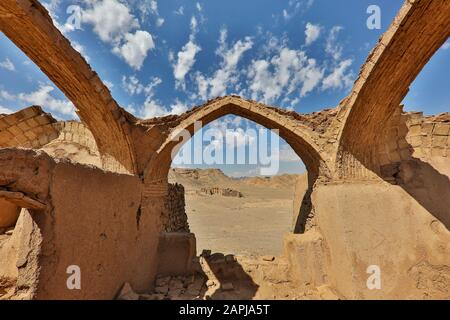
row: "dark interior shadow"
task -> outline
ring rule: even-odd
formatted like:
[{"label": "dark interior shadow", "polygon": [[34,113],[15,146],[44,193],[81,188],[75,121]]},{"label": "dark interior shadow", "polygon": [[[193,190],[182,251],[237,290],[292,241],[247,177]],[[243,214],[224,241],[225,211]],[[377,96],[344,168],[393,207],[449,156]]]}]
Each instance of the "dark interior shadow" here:
[{"label": "dark interior shadow", "polygon": [[296,220],[294,224],[293,233],[296,234],[300,234],[305,232],[307,228],[307,226],[312,218],[312,203],[311,196],[313,189],[309,184],[308,188],[305,193],[302,200],[299,212],[297,213]]},{"label": "dark interior shadow", "polygon": [[[205,256],[201,257],[202,263],[204,264],[203,269],[204,278],[215,278],[220,283],[216,284],[217,288],[208,298],[215,300],[251,300],[255,295],[259,287],[252,279],[239,262],[231,255],[226,258],[222,253],[215,253],[209,256]],[[203,297],[206,293],[208,287],[204,286],[201,293]]]},{"label": "dark interior shadow", "polygon": [[429,164],[419,159],[413,158],[412,160],[404,161],[399,164],[398,171],[395,175],[396,183],[401,187],[409,194],[423,207],[437,219],[450,231],[450,180],[448,176],[442,174]]},{"label": "dark interior shadow", "polygon": [[[424,208],[437,219],[450,231],[450,178],[446,175],[441,173],[430,164],[420,159],[413,157],[414,148],[407,142],[406,137],[408,129],[405,121],[403,117],[401,121],[398,125],[398,132],[404,132],[397,140],[397,145],[408,146],[401,151],[408,154],[403,156],[403,160],[379,167],[379,169],[368,166],[366,166],[374,172],[379,172],[378,175],[387,182],[400,186]],[[389,141],[389,137],[385,136],[383,142],[386,145]],[[356,157],[361,163],[366,164],[364,159]]]}]

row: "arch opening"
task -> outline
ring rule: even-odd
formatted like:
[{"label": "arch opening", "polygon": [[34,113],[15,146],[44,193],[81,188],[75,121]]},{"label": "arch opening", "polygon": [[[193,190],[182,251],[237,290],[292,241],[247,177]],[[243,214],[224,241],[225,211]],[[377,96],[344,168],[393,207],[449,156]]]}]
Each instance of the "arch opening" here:
[{"label": "arch opening", "polygon": [[[211,122],[193,136],[178,152],[172,163],[169,173],[169,196],[171,209],[179,210],[181,204],[186,204],[186,216],[190,231],[196,235],[198,250],[208,249],[228,254],[265,255],[279,256],[282,252],[282,240],[284,235],[292,231],[294,191],[302,198],[307,188],[307,174],[305,166],[289,145],[274,133],[266,137],[266,129],[240,117],[228,115]],[[184,189],[183,200],[174,201],[174,192],[180,187]],[[202,150],[203,158],[201,163],[192,161],[198,149]],[[171,230],[181,230],[180,225]],[[267,157],[263,159],[262,153],[267,153]],[[200,147],[195,143],[202,141]],[[209,158],[210,152],[215,159]],[[268,164],[268,158],[272,163]]]}]

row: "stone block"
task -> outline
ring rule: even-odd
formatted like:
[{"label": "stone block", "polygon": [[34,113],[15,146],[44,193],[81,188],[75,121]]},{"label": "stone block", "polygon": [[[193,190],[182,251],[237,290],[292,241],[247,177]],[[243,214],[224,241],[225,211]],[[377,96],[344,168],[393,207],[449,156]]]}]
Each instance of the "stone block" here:
[{"label": "stone block", "polygon": [[412,147],[416,148],[417,147],[421,146],[422,142],[422,137],[420,136],[410,136],[408,140]]},{"label": "stone block", "polygon": [[191,233],[173,232],[162,232],[159,237],[158,254],[158,275],[165,276],[186,275],[191,273],[193,256],[194,258],[196,255],[196,242],[195,235]]},{"label": "stone block", "polygon": [[440,148],[436,147],[431,149],[431,156],[434,157],[446,157],[446,149],[444,148]]},{"label": "stone block", "polygon": [[446,123],[438,123],[434,125],[433,135],[448,136],[450,131],[450,124]]},{"label": "stone block", "polygon": [[422,124],[422,133],[427,135],[432,134],[434,126],[434,123],[427,122]]},{"label": "stone block", "polygon": [[422,129],[420,124],[418,124],[411,126],[409,129],[409,135],[413,136],[418,135],[420,135]]},{"label": "stone block", "polygon": [[432,147],[442,147],[442,148],[446,146],[448,137],[446,136],[444,136],[434,135],[432,139]]}]

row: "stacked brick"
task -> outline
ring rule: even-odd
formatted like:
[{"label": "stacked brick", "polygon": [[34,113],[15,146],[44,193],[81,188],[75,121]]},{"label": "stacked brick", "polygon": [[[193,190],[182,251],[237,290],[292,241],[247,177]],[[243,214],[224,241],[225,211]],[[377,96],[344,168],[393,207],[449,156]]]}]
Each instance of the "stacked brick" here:
[{"label": "stacked brick", "polygon": [[54,141],[62,141],[71,143],[75,143],[84,147],[89,150],[90,154],[97,155],[99,154],[96,143],[94,137],[91,132],[86,126],[79,122],[73,121],[67,121],[65,122],[59,122],[54,125],[55,128],[58,132],[58,136]]},{"label": "stacked brick", "polygon": [[[130,139],[126,112],[120,107],[112,97],[108,88],[91,68],[84,58],[72,46],[70,42],[55,26],[50,15],[38,0],[13,1],[9,0],[1,0],[0,5],[0,30],[23,51],[74,104],[80,117],[93,133],[95,137],[102,154],[112,155],[106,158],[110,162],[115,161],[121,164],[129,173],[135,173],[134,155]],[[107,168],[114,167],[109,162]]]},{"label": "stacked brick", "polygon": [[450,114],[446,113],[435,117],[422,117],[420,113],[414,115],[408,123],[409,131],[406,139],[414,150],[413,156],[426,161],[427,160],[432,157],[450,157]]},{"label": "stacked brick", "polygon": [[163,214],[163,219],[164,231],[169,232],[190,232],[185,209],[185,192],[184,187],[180,184],[174,183],[176,184],[168,184],[168,193],[166,197],[166,201],[165,208],[166,210]]},{"label": "stacked brick", "polygon": [[58,129],[53,125],[57,122],[51,115],[43,112],[40,106],[31,106],[13,114],[7,115],[0,118],[0,147],[15,147],[32,148],[36,149],[40,148],[58,137]]}]

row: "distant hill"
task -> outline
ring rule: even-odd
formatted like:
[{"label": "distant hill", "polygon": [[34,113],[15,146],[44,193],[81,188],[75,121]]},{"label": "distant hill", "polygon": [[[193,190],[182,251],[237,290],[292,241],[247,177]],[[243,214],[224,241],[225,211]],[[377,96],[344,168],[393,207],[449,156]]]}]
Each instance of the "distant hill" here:
[{"label": "distant hill", "polygon": [[186,190],[197,190],[201,188],[212,187],[232,188],[236,190],[247,189],[253,187],[258,188],[273,188],[290,189],[294,188],[297,181],[302,174],[285,174],[277,176],[267,177],[247,177],[235,178],[227,176],[219,169],[196,169],[172,168],[169,173],[169,182],[174,183],[176,182],[184,185]]}]

